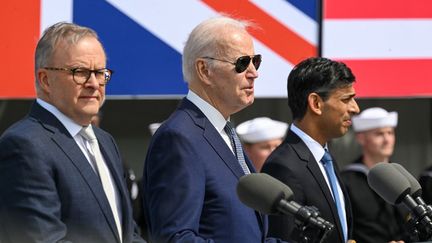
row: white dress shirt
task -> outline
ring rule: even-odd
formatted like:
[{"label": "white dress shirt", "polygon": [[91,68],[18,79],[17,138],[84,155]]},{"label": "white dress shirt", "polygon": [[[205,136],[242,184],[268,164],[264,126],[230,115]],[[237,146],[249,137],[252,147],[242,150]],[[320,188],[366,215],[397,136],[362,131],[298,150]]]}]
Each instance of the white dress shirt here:
[{"label": "white dress shirt", "polygon": [[[328,188],[332,195],[334,197],[328,177],[323,164],[321,163],[320,162],[324,155],[326,149],[328,150],[327,144],[323,147],[316,141],[292,123],[289,129],[302,139],[301,140],[306,144],[306,145],[311,152],[313,156],[321,171],[321,172],[327,183]],[[341,188],[339,181],[338,181],[337,185],[337,189],[339,193],[340,201],[344,209],[346,208],[345,205],[344,195]],[[347,219],[346,218],[346,210],[343,210],[343,218]],[[346,229],[348,228],[346,220],[344,221]]]}]

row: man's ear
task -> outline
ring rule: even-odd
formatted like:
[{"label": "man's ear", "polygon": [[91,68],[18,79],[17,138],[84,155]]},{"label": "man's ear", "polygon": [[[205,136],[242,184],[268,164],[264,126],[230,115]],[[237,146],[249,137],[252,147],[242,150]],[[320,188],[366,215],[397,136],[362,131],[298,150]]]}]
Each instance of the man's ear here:
[{"label": "man's ear", "polygon": [[324,102],[320,96],[316,93],[313,92],[308,95],[307,100],[308,109],[310,109],[314,114],[321,115]]},{"label": "man's ear", "polygon": [[49,82],[47,70],[43,69],[38,69],[37,72],[37,81],[35,82],[38,82],[39,86],[45,93],[49,93],[50,88],[50,84]]},{"label": "man's ear", "polygon": [[210,76],[210,72],[208,62],[201,58],[198,58],[195,62],[195,67],[198,78],[206,84],[211,84],[209,76]]}]

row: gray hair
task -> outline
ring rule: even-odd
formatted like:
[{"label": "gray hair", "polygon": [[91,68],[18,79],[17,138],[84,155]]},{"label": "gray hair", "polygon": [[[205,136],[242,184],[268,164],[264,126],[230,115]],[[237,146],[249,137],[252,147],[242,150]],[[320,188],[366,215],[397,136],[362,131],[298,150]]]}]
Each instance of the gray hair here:
[{"label": "gray hair", "polygon": [[35,66],[36,88],[38,91],[39,87],[37,74],[37,70],[47,66],[51,60],[53,54],[59,42],[64,41],[70,45],[75,44],[85,37],[93,37],[99,40],[97,33],[93,30],[87,27],[80,26],[76,24],[64,22],[59,22],[47,28],[44,32],[36,47],[35,56]]},{"label": "gray hair", "polygon": [[217,56],[221,42],[224,41],[220,31],[228,27],[235,28],[241,30],[247,31],[247,28],[251,26],[251,22],[237,20],[226,16],[219,16],[204,21],[194,28],[190,34],[183,50],[182,62],[183,78],[188,83],[196,78],[195,65],[196,58],[207,56]]}]

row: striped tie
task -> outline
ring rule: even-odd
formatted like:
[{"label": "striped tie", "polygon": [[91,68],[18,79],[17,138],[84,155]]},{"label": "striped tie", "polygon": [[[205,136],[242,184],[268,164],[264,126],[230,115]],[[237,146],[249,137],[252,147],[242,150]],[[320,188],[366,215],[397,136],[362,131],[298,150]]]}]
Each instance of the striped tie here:
[{"label": "striped tie", "polygon": [[232,126],[230,121],[227,121],[227,123],[224,129],[230,139],[231,143],[232,146],[238,161],[242,169],[245,174],[250,174],[250,171],[245,161],[243,151],[240,140]]}]

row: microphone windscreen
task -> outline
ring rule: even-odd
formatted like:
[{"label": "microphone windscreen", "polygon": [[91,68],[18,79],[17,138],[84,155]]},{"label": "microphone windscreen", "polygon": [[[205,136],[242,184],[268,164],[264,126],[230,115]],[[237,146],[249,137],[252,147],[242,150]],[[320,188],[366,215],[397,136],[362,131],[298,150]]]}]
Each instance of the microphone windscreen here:
[{"label": "microphone windscreen", "polygon": [[391,165],[397,169],[408,181],[410,185],[411,189],[411,193],[410,193],[414,198],[421,197],[422,193],[422,188],[420,184],[414,176],[405,169],[402,165],[395,163],[391,163]]},{"label": "microphone windscreen", "polygon": [[276,205],[280,202],[281,199],[290,200],[293,196],[293,192],[287,185],[265,173],[253,173],[241,177],[237,185],[237,194],[241,201],[246,205],[260,212],[267,214],[274,214],[278,213]]},{"label": "microphone windscreen", "polygon": [[400,203],[405,196],[410,192],[410,185],[408,181],[396,168],[392,166],[388,163],[377,163],[369,172],[367,178],[369,186],[379,195],[386,201],[391,204],[395,205]]}]

